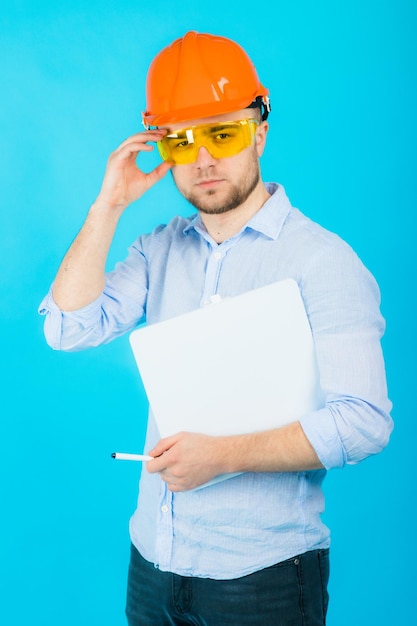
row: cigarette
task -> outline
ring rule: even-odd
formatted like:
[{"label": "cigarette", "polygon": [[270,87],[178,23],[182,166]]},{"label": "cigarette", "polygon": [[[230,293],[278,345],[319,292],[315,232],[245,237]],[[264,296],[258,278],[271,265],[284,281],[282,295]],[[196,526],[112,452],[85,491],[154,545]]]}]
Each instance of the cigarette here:
[{"label": "cigarette", "polygon": [[148,455],[138,454],[134,454],[118,452],[115,452],[111,454],[111,458],[118,460],[142,461],[148,461],[153,460],[154,457]]}]

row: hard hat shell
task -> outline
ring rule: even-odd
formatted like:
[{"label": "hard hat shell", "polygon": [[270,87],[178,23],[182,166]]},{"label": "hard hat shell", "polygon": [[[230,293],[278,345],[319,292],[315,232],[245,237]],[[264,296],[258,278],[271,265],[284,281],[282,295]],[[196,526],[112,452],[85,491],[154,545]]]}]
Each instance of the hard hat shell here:
[{"label": "hard hat shell", "polygon": [[143,123],[147,126],[158,126],[227,113],[246,108],[259,96],[267,104],[269,91],[260,82],[255,67],[247,54],[240,45],[224,37],[190,31],[165,48],[155,57],[148,70],[146,89],[146,110],[143,114]]}]

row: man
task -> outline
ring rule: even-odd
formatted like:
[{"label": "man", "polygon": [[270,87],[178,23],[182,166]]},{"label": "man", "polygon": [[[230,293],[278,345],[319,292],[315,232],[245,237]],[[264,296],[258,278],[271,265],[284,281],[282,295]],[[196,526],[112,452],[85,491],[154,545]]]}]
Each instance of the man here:
[{"label": "man", "polygon": [[[154,60],[148,73],[145,130],[127,139],[110,157],[100,192],[89,211],[86,221],[63,261],[50,292],[41,306],[48,341],[55,349],[76,350],[98,345],[133,329],[144,318],[150,324],[200,308],[214,295],[230,297],[290,277],[298,282],[314,338],[325,406],[284,427],[237,436],[214,437],[199,433],[183,432],[160,440],[151,412],[149,417],[146,450],[153,458],[142,473],[137,507],[130,524],[132,546],[126,614],[130,625],[195,624],[213,626],[326,624],[329,532],[319,518],[324,506],[321,486],[326,470],[358,462],[386,446],[392,427],[380,341],[385,326],[379,311],[379,287],[349,246],[293,208],[279,184],[262,182],[259,161],[265,146],[268,129],[269,98],[248,56],[233,40],[190,32],[163,50]],[[135,241],[126,260],[106,275],[104,267],[115,230],[123,211],[170,171],[180,193],[198,210],[190,219],[178,218]],[[164,161],[147,175],[136,164],[137,155],[152,150],[156,142]],[[241,472],[237,477],[200,489],[193,489],[226,472]],[[216,393],[207,380],[208,393]]]}]

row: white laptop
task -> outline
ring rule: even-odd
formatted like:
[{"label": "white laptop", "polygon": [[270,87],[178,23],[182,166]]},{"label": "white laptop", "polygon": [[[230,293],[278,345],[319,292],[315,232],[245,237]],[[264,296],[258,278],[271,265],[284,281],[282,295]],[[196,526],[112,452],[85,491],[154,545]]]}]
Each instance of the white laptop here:
[{"label": "white laptop", "polygon": [[286,279],[207,306],[169,320],[139,328],[131,333],[130,340],[140,374],[162,438],[183,430],[213,435],[232,435],[275,428],[293,421],[323,405],[312,334],[297,283],[292,279]]}]

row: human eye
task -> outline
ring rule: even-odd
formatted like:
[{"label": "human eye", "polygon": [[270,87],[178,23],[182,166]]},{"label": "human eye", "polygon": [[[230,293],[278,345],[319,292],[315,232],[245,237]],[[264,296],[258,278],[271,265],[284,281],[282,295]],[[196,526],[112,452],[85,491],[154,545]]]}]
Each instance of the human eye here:
[{"label": "human eye", "polygon": [[230,134],[225,132],[223,132],[216,135],[216,140],[223,142],[230,138]]},{"label": "human eye", "polygon": [[226,143],[233,139],[236,135],[236,128],[229,126],[225,127],[221,127],[213,128],[211,134],[213,140],[217,143]]},{"label": "human eye", "polygon": [[187,139],[184,139],[180,141],[176,141],[173,145],[173,146],[175,149],[180,150],[184,149],[190,145]]},{"label": "human eye", "polygon": [[176,133],[169,138],[171,143],[171,147],[176,150],[181,151],[185,150],[191,146],[194,142],[193,134],[191,130],[187,130],[183,132]]}]

